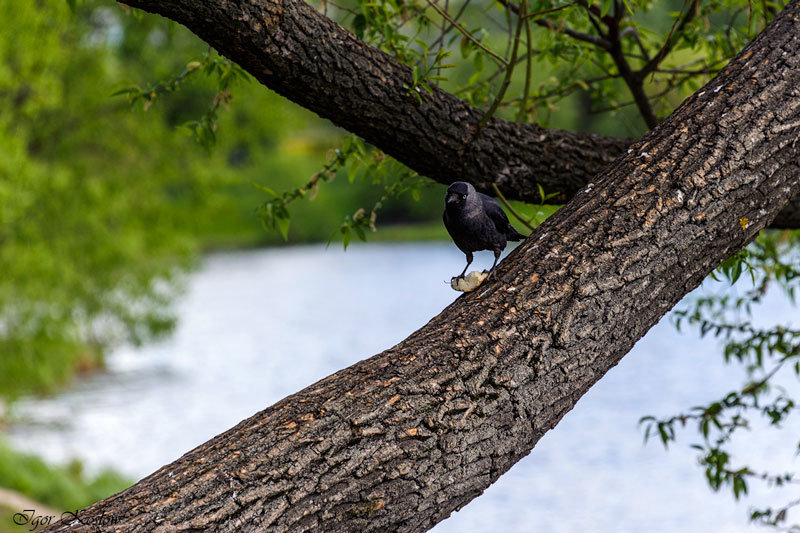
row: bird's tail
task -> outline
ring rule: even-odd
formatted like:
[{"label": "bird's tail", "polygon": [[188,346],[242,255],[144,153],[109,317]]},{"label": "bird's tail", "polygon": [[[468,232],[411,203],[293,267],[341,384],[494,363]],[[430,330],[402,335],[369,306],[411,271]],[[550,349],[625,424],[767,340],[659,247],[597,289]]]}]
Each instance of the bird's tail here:
[{"label": "bird's tail", "polygon": [[507,240],[514,241],[519,241],[524,239],[528,236],[522,234],[517,231],[511,226],[509,224],[509,230],[507,234]]}]

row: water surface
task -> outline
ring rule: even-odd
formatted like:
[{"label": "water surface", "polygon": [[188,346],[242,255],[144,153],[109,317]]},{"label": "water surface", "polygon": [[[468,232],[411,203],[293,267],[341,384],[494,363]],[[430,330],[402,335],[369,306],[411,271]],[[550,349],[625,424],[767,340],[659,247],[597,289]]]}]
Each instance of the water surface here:
[{"label": "water surface", "polygon": [[[303,246],[214,254],[206,258],[178,306],[179,326],[170,340],[136,350],[125,346],[109,357],[109,371],[79,381],[69,390],[50,398],[25,401],[17,410],[24,421],[10,427],[12,443],[59,462],[78,456],[93,471],[107,465],[139,479],[274,402],[346,366],[398,343],[457,297],[445,281],[462,270],[465,257],[449,243],[352,246],[346,253],[337,247]],[[743,382],[741,370],[723,365],[715,342],[680,334],[664,319],[631,352],[596,385],[560,423],[539,442],[534,451],[473,502],[434,529],[437,533],[552,532],[716,532],[757,530],[745,520],[749,506],[768,501],[762,490],[737,505],[728,494],[711,494],[688,446],[694,435],[666,454],[657,442],[644,446],[637,420],[644,414],[668,415],[719,397]],[[763,468],[800,469],[795,455],[800,426],[796,423],[783,432],[757,432],[737,446],[741,459]],[[758,319],[797,322],[797,311],[774,294]],[[492,254],[477,254],[475,268],[488,268]],[[772,504],[786,503],[791,495]]]}]

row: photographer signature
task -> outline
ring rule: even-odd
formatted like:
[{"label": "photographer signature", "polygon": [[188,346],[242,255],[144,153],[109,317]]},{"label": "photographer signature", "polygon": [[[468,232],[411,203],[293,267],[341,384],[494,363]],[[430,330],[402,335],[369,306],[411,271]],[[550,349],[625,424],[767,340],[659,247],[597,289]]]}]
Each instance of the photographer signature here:
[{"label": "photographer signature", "polygon": [[[51,525],[57,523],[56,515],[41,515],[36,513],[36,510],[30,509],[26,509],[21,512],[15,513],[12,518],[15,525],[22,526],[27,526],[29,531],[34,531]],[[118,520],[113,517],[102,515],[98,517],[87,518],[81,515],[82,510],[66,511],[61,514],[59,518],[61,521],[68,522],[76,521],[83,525],[107,526],[116,523]]]}]

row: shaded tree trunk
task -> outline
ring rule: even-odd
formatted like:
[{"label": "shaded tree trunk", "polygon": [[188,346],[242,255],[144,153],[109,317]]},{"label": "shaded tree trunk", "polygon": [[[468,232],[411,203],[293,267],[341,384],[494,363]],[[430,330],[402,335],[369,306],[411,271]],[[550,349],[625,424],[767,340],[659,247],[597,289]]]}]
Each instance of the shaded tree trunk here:
[{"label": "shaded tree trunk", "polygon": [[571,202],[545,222],[497,268],[496,279],[463,296],[397,346],[340,371],[254,415],[119,494],[97,503],[53,531],[97,531],[93,524],[107,521],[109,531],[425,531],[474,498],[532,449],[536,442],[676,303],[724,259],[750,242],[776,215],[786,201],[800,192],[800,57],[800,3],[794,2],[711,82],[577,194]]},{"label": "shaded tree trunk", "polygon": [[[542,128],[534,124],[521,124],[493,118],[481,128],[477,127],[485,112],[438,88],[433,95],[421,90],[421,103],[403,87],[412,83],[411,69],[365,43],[302,0],[234,0],[202,2],[197,0],[130,0],[125,4],[166,16],[188,27],[228,58],[236,62],[267,87],[361,137],[423,175],[444,184],[459,180],[471,182],[481,191],[491,195],[493,182],[507,198],[537,203],[542,201],[537,183],[548,193],[558,193],[553,202],[567,201],[629,147],[633,140]],[[782,227],[800,227],[800,198],[781,217]]]},{"label": "shaded tree trunk", "polygon": [[433,96],[420,89],[421,102],[407,93],[406,84],[411,84],[411,69],[365,43],[302,0],[243,0],[202,2],[195,0],[135,0],[125,4],[163,15],[183,24],[274,91],[365,139],[423,175],[444,183],[461,179],[481,185],[491,175],[504,192],[539,201],[540,195],[533,177],[549,192],[561,192],[561,201],[569,198],[630,144],[631,140],[540,128],[536,125],[522,125],[495,119],[478,129],[483,112],[447,92],[436,89]]}]

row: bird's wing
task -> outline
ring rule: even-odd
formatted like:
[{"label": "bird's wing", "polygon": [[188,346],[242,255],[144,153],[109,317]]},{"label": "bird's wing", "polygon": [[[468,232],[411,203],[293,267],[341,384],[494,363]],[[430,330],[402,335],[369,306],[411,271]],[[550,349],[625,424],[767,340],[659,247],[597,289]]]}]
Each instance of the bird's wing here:
[{"label": "bird's wing", "polygon": [[509,221],[505,213],[496,201],[490,197],[482,193],[478,193],[482,202],[484,211],[493,222],[498,232],[505,234],[509,231],[510,225]]},{"label": "bird's wing", "polygon": [[478,193],[482,201],[484,210],[487,215],[493,222],[498,232],[506,235],[509,240],[519,240],[526,237],[515,230],[509,221],[508,217],[498,203],[490,197],[482,193]]},{"label": "bird's wing", "polygon": [[443,220],[446,230],[458,247],[458,243],[456,240],[456,236],[457,232],[454,226],[448,216],[447,209],[443,213]]}]

